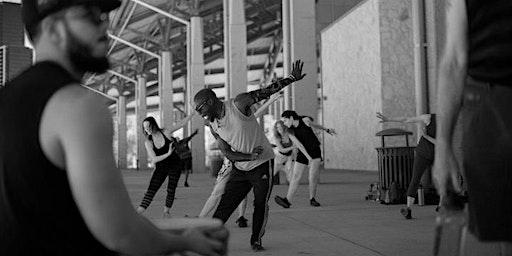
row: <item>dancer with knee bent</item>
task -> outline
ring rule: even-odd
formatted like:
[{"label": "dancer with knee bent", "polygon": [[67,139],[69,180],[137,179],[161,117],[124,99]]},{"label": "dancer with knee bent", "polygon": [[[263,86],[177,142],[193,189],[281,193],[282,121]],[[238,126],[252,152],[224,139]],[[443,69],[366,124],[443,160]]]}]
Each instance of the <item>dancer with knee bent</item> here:
[{"label": "dancer with knee bent", "polygon": [[[213,216],[221,220],[225,223],[232,213],[252,188],[255,197],[253,218],[252,233],[250,241],[253,251],[259,251],[264,249],[261,240],[264,234],[268,216],[268,201],[272,187],[272,174],[269,167],[270,161],[274,156],[272,148],[266,137],[263,129],[258,123],[251,108],[256,103],[268,98],[294,82],[300,80],[306,75],[302,73],[303,62],[298,61],[293,64],[293,68],[290,76],[261,89],[237,95],[234,99],[229,99],[222,102],[211,89],[201,89],[194,97],[195,109],[208,123],[214,136],[227,142],[228,146],[219,143],[220,148],[227,158],[235,162],[232,172],[226,186],[225,191]],[[263,147],[263,152],[247,161],[245,160],[257,146]]]},{"label": "dancer with knee bent", "polygon": [[181,160],[175,150],[175,146],[179,143],[172,135],[172,132],[182,127],[192,116],[192,114],[175,126],[170,129],[160,128],[153,117],[148,117],[143,120],[143,131],[146,136],[145,145],[148,155],[150,161],[154,164],[155,168],[152,175],[149,186],[142,201],[137,209],[137,212],[141,213],[145,211],[152,201],[156,193],[168,176],[167,195],[164,210],[164,215],[168,216],[174,200],[176,188],[181,174],[182,165]]},{"label": "dancer with knee bent", "polygon": [[297,189],[303,172],[309,164],[309,186],[310,206],[318,207],[321,205],[315,199],[317,187],[319,180],[319,174],[321,159],[321,154],[320,143],[312,128],[313,128],[325,131],[331,135],[335,135],[336,133],[334,129],[329,129],[313,122],[308,118],[301,117],[294,111],[288,110],[283,112],[281,116],[284,123],[301,144],[297,144],[300,151],[298,154],[294,165],[292,179],[289,186],[287,196],[285,197],[275,196],[275,202],[284,208],[289,208],[291,205],[290,201]]},{"label": "dancer with knee bent", "polygon": [[436,114],[426,114],[408,118],[406,117],[390,118],[377,111],[377,118],[381,119],[381,122],[415,123],[421,126],[422,134],[415,150],[415,152],[412,177],[407,190],[407,207],[400,210],[401,214],[407,219],[412,219],[412,212],[411,208],[415,201],[415,198],[417,194],[417,190],[420,184],[421,179],[426,169],[432,166],[434,161],[434,149],[436,133]]},{"label": "dancer with knee bent", "polygon": [[[225,158],[223,164],[217,176],[216,180],[215,185],[211,194],[205,203],[198,217],[205,217],[210,215],[218,204],[225,189],[226,184],[230,176],[232,169],[233,163],[229,159]],[[236,221],[239,227],[248,227],[247,222],[248,220],[244,217],[246,209],[247,203],[247,196],[240,204],[238,207],[238,218]],[[263,116],[265,109],[269,107],[271,103],[272,103],[281,96],[278,94],[274,94],[264,103],[256,110],[254,114],[256,118]],[[261,153],[261,148],[257,146],[252,153],[257,154]],[[227,143],[219,138],[218,143]],[[248,156],[246,160],[250,160],[252,156]]]}]

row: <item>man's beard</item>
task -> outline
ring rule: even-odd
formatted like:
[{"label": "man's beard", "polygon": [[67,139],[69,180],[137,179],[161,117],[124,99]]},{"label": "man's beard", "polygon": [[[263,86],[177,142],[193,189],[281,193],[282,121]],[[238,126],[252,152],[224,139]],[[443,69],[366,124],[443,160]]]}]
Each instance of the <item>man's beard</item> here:
[{"label": "man's beard", "polygon": [[93,57],[91,47],[82,42],[81,40],[74,36],[72,32],[66,27],[67,33],[68,55],[72,65],[75,69],[83,72],[100,73],[104,73],[110,68],[110,64],[106,56],[98,57]]}]

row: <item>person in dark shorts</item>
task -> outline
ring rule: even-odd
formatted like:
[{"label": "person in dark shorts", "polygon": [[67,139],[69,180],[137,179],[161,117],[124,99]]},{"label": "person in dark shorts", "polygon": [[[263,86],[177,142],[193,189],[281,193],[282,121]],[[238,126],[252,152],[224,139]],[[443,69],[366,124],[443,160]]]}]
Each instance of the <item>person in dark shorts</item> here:
[{"label": "person in dark shorts", "polygon": [[309,190],[310,206],[318,207],[321,205],[315,199],[319,178],[320,165],[322,160],[321,155],[320,143],[312,128],[313,128],[325,131],[331,135],[335,135],[336,133],[334,129],[329,129],[315,123],[311,122],[309,118],[301,118],[296,112],[291,110],[288,110],[283,112],[281,116],[283,121],[290,131],[304,147],[307,154],[300,149],[297,155],[293,170],[292,180],[291,180],[286,197],[275,196],[275,202],[284,208],[289,208],[291,205],[290,201],[296,191],[303,172],[309,164]]},{"label": "person in dark shorts", "polygon": [[[255,251],[263,251],[262,238],[264,234],[268,216],[268,201],[272,188],[272,175],[269,161],[274,158],[273,150],[265,134],[263,129],[257,121],[252,108],[254,104],[270,97],[294,82],[300,80],[306,75],[302,73],[303,62],[295,61],[290,76],[257,90],[237,95],[234,99],[229,99],[222,102],[211,89],[201,89],[194,97],[195,110],[204,118],[214,137],[220,142],[219,147],[226,157],[234,162],[231,174],[226,184],[225,191],[213,216],[221,220],[225,223],[233,212],[252,188],[255,197],[253,218],[252,233],[250,240],[251,248]],[[253,150],[259,147],[263,148],[260,154],[253,155]]]},{"label": "person in dark shorts", "polygon": [[438,89],[438,114],[437,137],[433,173],[439,193],[443,195],[460,192],[460,184],[456,181],[459,170],[452,144],[455,124],[459,114],[462,114],[463,144],[463,161],[464,179],[467,183],[469,218],[469,231],[481,241],[496,242],[501,243],[502,255],[512,255],[512,116],[509,112],[512,108],[512,0],[491,0],[487,1],[469,0],[452,0],[447,2],[446,44],[439,70]]},{"label": "person in dark shorts", "polygon": [[407,219],[412,219],[412,205],[414,204],[415,200],[422,176],[427,168],[431,167],[434,161],[434,149],[436,133],[436,114],[425,114],[413,117],[406,117],[390,118],[377,111],[377,118],[381,119],[381,122],[415,123],[420,126],[421,134],[419,142],[415,149],[412,177],[407,190],[407,204],[406,208],[402,208],[400,211],[403,216]]},{"label": "person in dark shorts", "polygon": [[191,251],[206,255],[223,254],[226,250],[226,240],[228,233],[219,222],[210,228],[189,228],[179,233],[173,230],[160,230],[146,219],[135,212],[122,178],[120,170],[116,168],[112,149],[113,133],[112,116],[103,97],[79,85],[86,72],[103,73],[110,67],[106,54],[108,46],[108,13],[120,6],[121,2],[116,0],[23,0],[22,5],[22,15],[25,28],[35,50],[35,64],[7,83],[0,91],[0,254],[12,256],[37,255],[160,255]]}]

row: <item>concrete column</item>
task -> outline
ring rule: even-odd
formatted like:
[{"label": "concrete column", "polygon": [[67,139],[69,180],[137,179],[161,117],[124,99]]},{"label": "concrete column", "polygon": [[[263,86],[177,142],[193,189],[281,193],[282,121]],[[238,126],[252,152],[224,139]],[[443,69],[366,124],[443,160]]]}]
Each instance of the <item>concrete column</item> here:
[{"label": "concrete column", "polygon": [[172,71],[172,55],[170,51],[162,51],[161,54],[162,59],[161,60],[159,74],[160,72],[159,90],[160,104],[159,108],[160,114],[160,122],[163,127],[170,127],[174,124],[173,101]]},{"label": "concrete column", "polygon": [[118,140],[118,168],[123,169],[127,169],[127,135],[126,100],[126,96],[120,95],[117,102],[117,106]]},{"label": "concrete column", "polygon": [[291,59],[292,61],[300,59],[304,62],[303,72],[307,74],[305,78],[293,85],[292,94],[292,108],[301,115],[308,115],[317,118],[318,114],[318,63],[316,41],[316,26],[315,1],[307,0],[294,0],[290,2],[290,19]]},{"label": "concrete column", "polygon": [[247,92],[247,37],[245,15],[244,1],[236,0],[224,0],[223,4],[224,10],[224,48],[225,70],[226,77],[227,99],[233,98],[240,93]]},{"label": "concrete column", "polygon": [[[188,84],[187,95],[190,97],[189,102],[193,101],[193,97],[199,90],[203,89],[205,84],[204,69],[203,42],[203,27],[202,18],[194,15],[191,20],[189,35],[189,46],[190,50],[187,52],[190,54],[189,61],[190,62],[189,67],[190,72]],[[191,142],[192,143],[191,147],[193,160],[193,170],[197,172],[206,172],[205,165],[205,154],[204,119],[197,115],[192,118],[191,125],[191,130],[199,129],[198,133]],[[190,109],[190,111],[195,111],[194,109]]]},{"label": "concrete column", "polygon": [[[291,31],[290,8],[290,0],[282,0],[282,20],[283,42],[283,77],[287,77],[289,75],[291,66]],[[292,97],[293,86],[288,86],[283,90],[284,92],[282,106],[285,110],[289,110],[293,108],[292,105],[291,95]]]},{"label": "concrete column", "polygon": [[146,115],[147,110],[146,101],[146,77],[143,75],[138,75],[137,77],[136,100],[136,117],[137,123],[136,127],[137,141],[137,167],[140,171],[148,168],[147,153],[144,144],[145,137],[142,130],[142,123]]}]

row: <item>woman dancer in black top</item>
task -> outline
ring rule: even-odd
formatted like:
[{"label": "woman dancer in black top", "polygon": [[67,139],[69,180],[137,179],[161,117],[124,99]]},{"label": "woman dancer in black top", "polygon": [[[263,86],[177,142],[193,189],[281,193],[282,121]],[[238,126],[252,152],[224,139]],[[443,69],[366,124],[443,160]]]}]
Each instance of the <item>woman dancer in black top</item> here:
[{"label": "woman dancer in black top", "polygon": [[413,123],[420,125],[421,129],[421,137],[415,150],[415,155],[414,159],[412,176],[407,191],[407,208],[402,208],[399,212],[407,219],[412,219],[411,207],[414,203],[418,188],[422,177],[426,169],[433,165],[434,157],[434,149],[436,133],[436,114],[425,114],[408,118],[403,117],[401,118],[391,118],[387,117],[378,111],[376,116],[383,122],[390,122]]},{"label": "woman dancer in black top", "polygon": [[[180,159],[177,153],[174,149],[179,142],[172,136],[172,132],[180,128],[182,126],[180,125],[175,126],[171,129],[160,128],[153,117],[148,117],[143,120],[143,131],[146,136],[145,145],[149,159],[154,164],[155,169],[152,175],[149,186],[141,203],[137,210],[137,212],[141,213],[146,210],[152,201],[156,193],[167,177],[169,177],[168,182],[167,193],[164,211],[164,215],[168,215],[174,200],[176,187],[180,177],[182,164]],[[184,119],[185,120],[189,119],[192,115]]]}]

